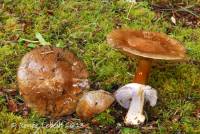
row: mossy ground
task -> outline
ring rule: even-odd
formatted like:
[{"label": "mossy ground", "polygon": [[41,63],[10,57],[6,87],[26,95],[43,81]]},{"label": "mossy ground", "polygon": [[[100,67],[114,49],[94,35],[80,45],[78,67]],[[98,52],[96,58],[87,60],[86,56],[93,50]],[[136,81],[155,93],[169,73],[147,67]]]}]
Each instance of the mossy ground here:
[{"label": "mossy ground", "polygon": [[[184,46],[188,49],[188,57],[192,60],[184,62],[176,63],[158,61],[154,63],[151,75],[148,84],[157,89],[159,93],[158,105],[154,108],[146,107],[145,110],[148,117],[145,123],[138,127],[127,128],[123,123],[123,117],[127,114],[125,110],[115,103],[110,109],[94,118],[93,123],[89,122],[82,122],[77,118],[75,114],[60,120],[53,121],[49,119],[40,117],[32,110],[27,117],[23,117],[20,113],[11,113],[7,108],[6,95],[1,92],[0,101],[0,133],[87,133],[91,132],[96,133],[114,133],[119,132],[128,134],[129,133],[200,133],[200,120],[197,112],[200,107],[200,34],[200,28],[183,27],[180,21],[175,25],[162,16],[158,16],[151,8],[149,2],[140,2],[134,5],[120,0],[106,0],[102,1],[98,0],[83,1],[69,0],[4,0],[0,2],[0,89],[17,89],[16,78],[16,73],[17,67],[23,55],[39,44],[34,42],[33,43],[21,41],[27,39],[33,41],[37,40],[34,33],[38,32],[42,34],[46,41],[57,46],[69,49],[75,53],[86,63],[89,71],[92,90],[103,89],[112,92],[122,85],[131,82],[137,61],[126,56],[108,46],[106,42],[106,35],[115,28],[124,27],[168,33],[166,34],[182,42]],[[19,94],[11,97],[18,102],[23,103]]]}]

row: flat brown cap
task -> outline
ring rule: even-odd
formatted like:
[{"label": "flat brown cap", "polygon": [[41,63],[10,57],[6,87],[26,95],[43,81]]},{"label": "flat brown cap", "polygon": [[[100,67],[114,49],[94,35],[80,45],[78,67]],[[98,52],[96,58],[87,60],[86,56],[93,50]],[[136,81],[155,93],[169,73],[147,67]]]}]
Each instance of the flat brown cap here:
[{"label": "flat brown cap", "polygon": [[17,77],[19,89],[20,94],[22,95],[25,101],[28,106],[34,109],[41,115],[46,116],[57,117],[69,114],[75,112],[76,106],[83,89],[87,88],[87,80],[88,74],[84,63],[77,58],[74,54],[68,51],[59,48],[47,47],[38,48],[33,50],[29,52],[23,57],[20,65],[18,69]]},{"label": "flat brown cap", "polygon": [[174,60],[179,60],[185,58],[185,48],[181,45],[182,44],[174,39],[170,38],[166,35],[166,34],[154,32],[143,31],[139,31],[128,29],[119,29],[112,31],[109,35],[108,33],[107,39],[108,43],[113,47],[120,50],[121,51],[126,53],[129,55],[133,55],[148,58],[155,59]]}]

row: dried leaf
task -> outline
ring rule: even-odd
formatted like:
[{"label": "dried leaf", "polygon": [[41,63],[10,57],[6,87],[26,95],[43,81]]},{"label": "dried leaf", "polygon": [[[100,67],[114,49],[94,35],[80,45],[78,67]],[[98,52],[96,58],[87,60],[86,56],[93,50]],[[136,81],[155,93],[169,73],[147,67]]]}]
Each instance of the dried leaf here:
[{"label": "dried leaf", "polygon": [[0,96],[3,96],[4,94],[4,92],[0,90]]},{"label": "dried leaf", "polygon": [[198,119],[200,119],[200,108],[199,108],[197,109],[193,112],[193,115]]},{"label": "dried leaf", "polygon": [[100,125],[100,122],[94,118],[91,120],[91,123],[94,125]]},{"label": "dried leaf", "polygon": [[9,95],[15,96],[17,93],[16,89],[2,89],[3,92],[8,94]]},{"label": "dried leaf", "polygon": [[8,108],[10,112],[14,112],[15,113],[19,111],[18,108],[17,104],[13,99],[9,99],[7,100],[8,102]]},{"label": "dried leaf", "polygon": [[172,16],[171,19],[172,23],[176,25],[176,20],[174,16]]},{"label": "dried leaf", "polygon": [[179,115],[174,115],[172,118],[172,122],[178,122],[181,118],[181,116]]}]

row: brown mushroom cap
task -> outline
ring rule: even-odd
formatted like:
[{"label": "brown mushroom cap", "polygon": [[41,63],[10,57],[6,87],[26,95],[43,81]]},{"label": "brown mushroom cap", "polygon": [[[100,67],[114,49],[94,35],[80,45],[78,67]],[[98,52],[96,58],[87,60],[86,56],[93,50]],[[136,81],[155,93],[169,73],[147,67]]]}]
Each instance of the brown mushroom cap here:
[{"label": "brown mushroom cap", "polygon": [[144,31],[139,31],[128,29],[117,29],[119,30],[115,30],[108,35],[107,38],[108,43],[115,48],[119,49],[119,50],[128,54],[129,55],[134,55],[147,58],[155,59],[174,60],[179,60],[185,58],[185,49],[179,42],[174,39],[170,38],[165,34],[161,33]]},{"label": "brown mushroom cap", "polygon": [[79,101],[77,106],[76,111],[77,115],[82,119],[87,119],[92,117],[96,114],[100,113],[107,109],[114,101],[115,100],[113,96],[110,93],[103,90],[99,90],[95,91],[91,91],[84,94]]},{"label": "brown mushroom cap", "polygon": [[87,88],[88,86],[87,80],[88,74],[84,63],[79,60],[74,54],[66,50],[58,48],[46,47],[41,47],[43,48],[38,48],[31,51],[24,56],[18,69],[17,76],[19,91],[22,96],[29,107],[33,108],[41,114],[41,115],[46,116],[57,117],[73,113],[75,111],[78,100],[83,89]]}]

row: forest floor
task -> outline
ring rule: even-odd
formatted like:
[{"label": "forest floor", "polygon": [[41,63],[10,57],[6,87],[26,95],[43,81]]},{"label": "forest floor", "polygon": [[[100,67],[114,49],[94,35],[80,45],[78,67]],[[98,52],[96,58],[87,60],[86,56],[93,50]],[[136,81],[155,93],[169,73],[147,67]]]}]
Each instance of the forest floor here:
[{"label": "forest floor", "polygon": [[[101,133],[120,133],[124,134],[141,133],[200,133],[200,15],[200,4],[194,0],[182,0],[185,2],[178,2],[174,3],[166,0],[158,3],[150,0],[138,2],[134,4],[126,2],[123,0],[86,0],[81,1],[75,0],[4,0],[0,2],[0,133],[6,134],[15,133],[92,133],[96,134]],[[39,32],[46,41],[50,42],[54,46],[68,49],[72,51],[81,59],[86,63],[90,76],[91,86],[91,90],[103,89],[112,93],[119,87],[131,82],[138,59],[130,58],[111,48],[106,41],[106,35],[114,29],[122,27],[142,30],[161,32],[165,33],[181,42],[187,50],[188,60],[181,62],[172,62],[156,61],[153,65],[148,84],[157,89],[159,98],[156,107],[145,106],[146,121],[142,125],[135,127],[126,127],[123,121],[127,111],[115,103],[110,108],[104,112],[87,121],[82,121],[74,114],[55,120],[41,117],[35,112],[26,108],[23,99],[19,94],[16,79],[16,72],[21,59],[25,53],[36,47],[40,46],[35,34]]]}]

